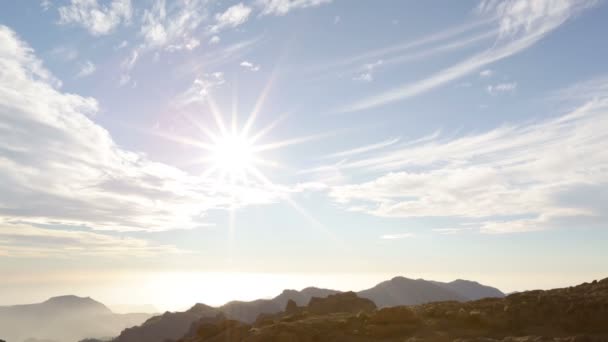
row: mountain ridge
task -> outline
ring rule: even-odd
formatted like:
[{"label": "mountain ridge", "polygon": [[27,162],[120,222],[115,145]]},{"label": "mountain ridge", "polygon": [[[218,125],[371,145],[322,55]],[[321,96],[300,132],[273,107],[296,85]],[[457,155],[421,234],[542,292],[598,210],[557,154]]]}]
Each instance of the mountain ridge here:
[{"label": "mountain ridge", "polygon": [[322,298],[313,298],[306,307],[297,306],[292,302],[281,312],[274,315],[264,315],[251,324],[228,319],[218,319],[196,323],[178,342],[250,342],[283,341],[297,342],[320,341],[347,342],[353,341],[366,342],[386,341],[485,342],[608,342],[608,278],[565,288],[527,291],[499,298],[486,298],[467,302],[445,301],[409,306],[378,308],[368,299],[359,298],[354,292],[346,292]]},{"label": "mountain ridge", "polygon": [[[285,289],[278,295],[270,299],[259,299],[251,301],[232,301],[216,308],[201,304],[196,304],[184,314],[183,312],[167,312],[161,316],[153,317],[139,327],[133,327],[122,333],[112,342],[162,342],[168,339],[178,339],[185,333],[198,321],[203,321],[209,324],[208,320],[215,320],[219,317],[223,316],[228,319],[252,324],[261,314],[275,314],[283,311],[290,299],[297,306],[307,305],[312,298],[322,298],[345,292],[341,291],[310,286],[299,291],[291,289]],[[419,304],[429,302],[443,300],[449,300],[468,301],[467,297],[427,280],[421,279],[410,279],[401,276],[397,276],[368,289],[354,293],[363,298],[371,300],[379,307],[402,305],[409,303]],[[414,290],[423,297],[418,299],[409,296],[394,297],[394,295]],[[180,329],[174,329],[165,325],[172,321]],[[429,293],[423,292],[425,286],[432,289]],[[202,311],[193,308],[198,307],[207,309]],[[475,282],[471,282],[483,287],[486,286]],[[409,285],[400,288],[399,285]],[[435,282],[443,284],[449,283]],[[503,296],[502,292],[497,291]]]}]

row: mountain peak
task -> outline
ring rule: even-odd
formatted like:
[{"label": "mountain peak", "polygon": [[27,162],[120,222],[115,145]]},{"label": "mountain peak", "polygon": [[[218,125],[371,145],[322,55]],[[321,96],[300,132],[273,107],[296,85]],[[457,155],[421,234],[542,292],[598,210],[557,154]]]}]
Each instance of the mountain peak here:
[{"label": "mountain peak", "polygon": [[188,310],[187,311],[187,312],[200,315],[210,314],[214,314],[217,313],[217,309],[213,307],[201,303],[197,303]]},{"label": "mountain peak", "polygon": [[88,313],[95,314],[110,314],[113,312],[103,304],[95,300],[90,297],[81,297],[73,295],[64,295],[50,298],[41,304],[45,307],[55,310],[80,310],[78,311],[84,310]]},{"label": "mountain peak", "polygon": [[58,296],[52,297],[45,301],[45,303],[66,303],[85,302],[98,302],[94,301],[91,297],[81,297],[74,295],[61,295],[63,296]]}]

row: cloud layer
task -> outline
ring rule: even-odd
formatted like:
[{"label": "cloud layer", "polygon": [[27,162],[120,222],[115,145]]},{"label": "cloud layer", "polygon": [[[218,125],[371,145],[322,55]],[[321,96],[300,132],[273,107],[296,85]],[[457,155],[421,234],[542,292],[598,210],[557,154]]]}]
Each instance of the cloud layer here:
[{"label": "cloud layer", "polygon": [[109,133],[91,119],[98,111],[99,105],[95,99],[62,92],[55,87],[56,81],[33,54],[32,49],[17,37],[9,28],[2,26],[0,30],[0,66],[4,72],[0,74],[0,175],[0,218],[7,222],[24,221],[46,224],[85,227],[100,230],[133,230],[152,231],[195,228],[205,225],[204,216],[206,211],[213,208],[225,208],[236,199],[236,205],[272,202],[272,195],[252,196],[255,189],[239,192],[248,198],[236,198],[218,185],[187,174],[176,168],[149,160],[145,155],[123,149],[115,143]]},{"label": "cloud layer", "polygon": [[500,2],[494,1],[484,1],[478,8],[479,13],[487,20],[496,21],[497,33],[495,44],[489,48],[447,68],[417,81],[408,83],[376,94],[339,108],[336,112],[354,112],[378,107],[419,95],[486,67],[490,64],[518,53],[532,46],[580,12],[591,7],[597,3],[593,0],[570,0],[548,1],[513,0]]},{"label": "cloud layer", "polygon": [[535,123],[503,126],[483,133],[469,135],[453,139],[443,139],[439,136],[427,141],[408,143],[385,152],[350,160],[339,165],[340,170],[357,170],[383,174],[369,181],[333,187],[329,196],[349,209],[384,217],[457,217],[473,224],[484,232],[516,232],[564,226],[566,221],[576,218],[579,225],[592,226],[606,220],[605,195],[608,191],[608,93],[608,78],[587,82],[560,93],[563,100],[565,96],[585,103],[567,114]]}]

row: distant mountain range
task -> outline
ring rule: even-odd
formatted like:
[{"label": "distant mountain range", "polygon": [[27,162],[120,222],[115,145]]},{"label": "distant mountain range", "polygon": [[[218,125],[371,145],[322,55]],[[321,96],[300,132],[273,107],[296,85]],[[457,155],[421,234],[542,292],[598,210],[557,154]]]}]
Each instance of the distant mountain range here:
[{"label": "distant mountain range", "polygon": [[459,279],[448,283],[418,279],[411,279],[403,277],[397,277],[381,283],[369,289],[358,292],[358,296],[370,299],[375,302],[378,308],[403,305],[416,305],[431,302],[451,300],[464,301],[475,300],[490,297],[503,297],[506,295],[496,288],[480,284],[476,282]]},{"label": "distant mountain range", "polygon": [[[251,324],[261,314],[275,314],[284,310],[289,300],[293,300],[298,306],[306,306],[312,297],[324,298],[342,291],[309,287],[301,291],[291,290],[285,290],[279,295],[271,299],[262,299],[248,302],[240,301],[234,301],[216,308],[197,303],[193,308],[185,312],[166,313],[160,316],[153,317],[140,326],[127,329],[112,342],[162,342],[168,340],[176,340],[183,336],[193,324],[200,324],[200,320],[228,318]],[[396,277],[366,290],[355,293],[360,297],[370,299],[379,307],[386,307],[404,305],[413,305],[445,300],[466,301],[489,297],[504,297],[503,293],[495,288],[464,280],[457,280],[447,283],[400,277]]]},{"label": "distant mountain range", "polygon": [[[10,342],[60,342],[74,342],[86,338],[106,338],[117,336],[112,342],[160,342],[179,339],[196,323],[219,320],[228,318],[250,324],[261,314],[275,314],[284,310],[288,302],[292,301],[298,306],[306,306],[313,297],[323,298],[342,292],[335,290],[309,287],[300,291],[286,290],[272,299],[262,299],[251,301],[233,301],[216,308],[198,303],[185,312],[167,312],[161,315],[153,316],[149,314],[115,314],[106,306],[92,299],[73,296],[54,297],[42,303],[35,304],[0,307],[0,338]],[[400,277],[396,277],[368,289],[356,293],[357,296],[371,300],[378,308],[405,305],[414,305],[445,300],[466,301],[489,297],[505,297],[498,289],[470,281],[458,280],[447,283]]]},{"label": "distant mountain range", "polygon": [[62,296],[52,298],[42,303],[0,307],[0,338],[8,342],[37,341],[51,342],[55,341],[62,342],[74,342],[87,337],[110,337],[118,335],[125,328],[140,324],[150,318],[151,314],[115,314],[103,304],[92,299],[74,296]]},{"label": "distant mountain range", "polygon": [[361,342],[429,341],[444,342],[450,341],[471,342],[608,342],[608,278],[561,289],[526,291],[501,298],[486,298],[468,302],[446,301],[415,305],[378,308],[371,300],[359,297],[353,292],[338,293],[324,298],[312,298],[306,306],[299,306],[290,301],[283,312],[263,315],[251,324],[219,317],[203,319],[193,325],[177,342],[255,342],[278,341],[302,342],[306,341]]}]

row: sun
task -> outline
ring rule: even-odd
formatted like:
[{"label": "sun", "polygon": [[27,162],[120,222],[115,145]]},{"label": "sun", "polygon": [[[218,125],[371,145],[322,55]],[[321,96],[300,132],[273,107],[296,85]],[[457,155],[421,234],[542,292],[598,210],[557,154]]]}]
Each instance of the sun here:
[{"label": "sun", "polygon": [[232,133],[228,133],[219,137],[214,141],[210,150],[210,163],[221,172],[232,175],[241,174],[252,168],[255,160],[255,154],[252,143],[245,137],[239,134]]},{"label": "sun", "polygon": [[172,133],[168,134],[157,131],[153,132],[160,137],[168,140],[199,149],[202,153],[184,164],[184,166],[192,166],[202,164],[204,168],[198,180],[211,182],[216,185],[218,189],[238,195],[242,193],[247,193],[248,189],[266,188],[270,189],[276,186],[265,173],[271,169],[286,169],[284,165],[278,161],[265,158],[262,154],[273,150],[280,149],[318,139],[327,136],[327,134],[293,137],[277,141],[268,141],[268,136],[290,113],[282,113],[265,126],[257,127],[255,123],[271,87],[273,79],[272,77],[262,91],[251,111],[240,119],[236,102],[232,103],[232,113],[221,112],[210,93],[201,94],[201,100],[194,102],[196,110],[180,112],[180,117],[199,132],[196,137],[176,135]]}]

